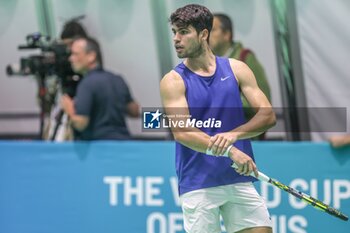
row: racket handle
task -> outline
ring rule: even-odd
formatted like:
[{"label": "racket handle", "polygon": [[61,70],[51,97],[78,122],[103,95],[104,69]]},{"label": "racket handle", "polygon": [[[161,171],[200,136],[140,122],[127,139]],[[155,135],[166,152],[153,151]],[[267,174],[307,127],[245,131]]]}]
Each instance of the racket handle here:
[{"label": "racket handle", "polygon": [[[256,178],[261,181],[268,182],[270,181],[270,177],[269,177],[263,173],[259,171],[258,172],[258,177],[255,176],[254,172],[253,172],[249,175],[252,176]],[[231,166],[232,168],[237,169],[238,167],[234,162]]]}]

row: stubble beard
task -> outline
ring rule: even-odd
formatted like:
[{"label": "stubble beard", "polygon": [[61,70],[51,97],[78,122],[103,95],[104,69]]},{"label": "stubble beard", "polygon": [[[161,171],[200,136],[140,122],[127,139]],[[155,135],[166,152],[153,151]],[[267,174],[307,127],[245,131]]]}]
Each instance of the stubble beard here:
[{"label": "stubble beard", "polygon": [[202,44],[203,43],[197,43],[188,49],[188,50],[181,54],[177,53],[178,58],[196,58],[200,56],[200,55],[204,53],[204,48]]}]

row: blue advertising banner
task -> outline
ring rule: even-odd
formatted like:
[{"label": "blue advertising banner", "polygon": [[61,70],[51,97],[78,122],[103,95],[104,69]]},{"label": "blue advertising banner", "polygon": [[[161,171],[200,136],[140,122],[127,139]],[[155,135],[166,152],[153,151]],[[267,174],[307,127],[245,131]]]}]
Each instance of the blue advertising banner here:
[{"label": "blue advertising banner", "polygon": [[[182,216],[177,194],[177,180],[174,167],[174,152],[175,146],[173,142],[115,142],[69,143],[60,144],[36,142],[0,142],[0,232],[9,233],[27,232],[32,233],[80,232],[89,233],[98,232],[113,233],[117,232],[140,233],[183,233]],[[258,166],[261,171],[285,184],[311,195],[349,214],[350,210],[350,147],[336,150],[324,143],[255,142],[253,146]],[[273,220],[275,233],[300,232],[316,233],[331,232],[344,233],[349,232],[350,224],[313,208],[278,189],[261,182],[256,182],[256,187],[266,200]]]}]

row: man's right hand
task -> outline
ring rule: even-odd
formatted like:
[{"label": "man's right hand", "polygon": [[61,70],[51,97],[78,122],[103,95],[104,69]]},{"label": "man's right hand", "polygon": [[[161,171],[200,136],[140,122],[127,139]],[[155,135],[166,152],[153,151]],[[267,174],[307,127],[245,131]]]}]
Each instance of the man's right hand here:
[{"label": "man's right hand", "polygon": [[66,94],[64,94],[61,98],[61,106],[65,113],[70,117],[75,114],[74,103],[72,98]]},{"label": "man's right hand", "polygon": [[229,156],[234,162],[237,166],[236,172],[240,174],[240,175],[249,176],[253,171],[256,177],[258,177],[258,170],[252,158],[246,154],[235,147],[233,147],[230,149]]}]

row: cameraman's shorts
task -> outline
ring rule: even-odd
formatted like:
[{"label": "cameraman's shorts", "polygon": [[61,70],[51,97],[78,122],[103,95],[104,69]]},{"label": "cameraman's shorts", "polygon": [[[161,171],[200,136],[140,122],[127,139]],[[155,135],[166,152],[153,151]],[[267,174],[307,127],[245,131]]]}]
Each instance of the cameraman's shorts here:
[{"label": "cameraman's shorts", "polygon": [[233,233],[247,228],[260,227],[272,227],[272,222],[265,203],[261,196],[257,192],[255,188],[251,182],[248,182],[202,189],[189,192],[180,196],[180,200],[182,207],[184,218],[184,227],[186,232],[191,233],[221,233],[220,215],[222,216],[227,233]]}]

